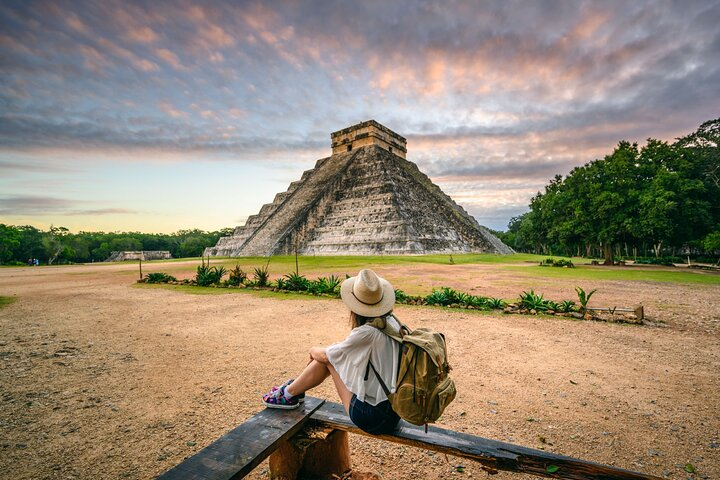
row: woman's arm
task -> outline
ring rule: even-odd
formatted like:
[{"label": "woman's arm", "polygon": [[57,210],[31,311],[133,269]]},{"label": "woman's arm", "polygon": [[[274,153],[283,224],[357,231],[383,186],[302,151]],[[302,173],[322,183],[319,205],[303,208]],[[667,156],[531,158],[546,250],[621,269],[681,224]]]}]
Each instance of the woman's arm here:
[{"label": "woman's arm", "polygon": [[318,363],[327,364],[328,362],[328,358],[326,353],[326,349],[321,347],[312,347],[309,352],[310,359],[313,360],[320,362]]}]

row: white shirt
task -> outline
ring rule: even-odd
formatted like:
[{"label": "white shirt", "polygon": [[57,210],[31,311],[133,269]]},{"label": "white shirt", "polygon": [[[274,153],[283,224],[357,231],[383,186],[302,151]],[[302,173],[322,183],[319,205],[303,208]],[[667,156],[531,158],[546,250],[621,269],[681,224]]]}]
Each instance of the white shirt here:
[{"label": "white shirt", "polygon": [[[358,399],[374,406],[388,398],[381,386],[374,372],[370,368],[367,380],[364,379],[369,360],[382,378],[391,393],[394,393],[399,365],[400,344],[389,337],[373,326],[363,325],[353,329],[345,340],[327,347],[326,354],[329,360],[350,392],[354,393]],[[387,322],[393,322],[399,326],[393,317],[388,317]]]}]

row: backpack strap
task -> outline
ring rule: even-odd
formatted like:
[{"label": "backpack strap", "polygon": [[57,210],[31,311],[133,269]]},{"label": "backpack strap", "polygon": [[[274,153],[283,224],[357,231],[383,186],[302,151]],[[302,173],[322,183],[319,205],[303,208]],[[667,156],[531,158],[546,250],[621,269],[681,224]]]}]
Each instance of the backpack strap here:
[{"label": "backpack strap", "polygon": [[[366,324],[371,326],[379,330],[384,334],[397,342],[402,343],[404,336],[412,331],[409,327],[401,322],[393,315],[391,313],[386,317],[379,317],[374,318]],[[397,323],[399,326],[398,330],[388,324],[387,317],[388,317],[392,317]]]},{"label": "backpack strap", "polygon": [[366,370],[365,380],[367,380],[368,376],[368,369],[369,368],[371,368],[379,382],[381,387],[388,398],[392,394],[373,365],[371,361],[368,362],[368,367]]}]

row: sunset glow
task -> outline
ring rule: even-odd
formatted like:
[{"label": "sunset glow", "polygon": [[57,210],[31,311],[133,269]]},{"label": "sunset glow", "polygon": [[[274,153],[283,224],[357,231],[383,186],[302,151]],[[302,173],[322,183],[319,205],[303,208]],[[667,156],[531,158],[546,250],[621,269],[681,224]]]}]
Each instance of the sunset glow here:
[{"label": "sunset glow", "polygon": [[216,229],[237,226],[330,152],[330,132],[373,118],[408,139],[408,157],[482,224],[504,230],[510,217],[525,212],[530,198],[554,176],[611,152],[619,140],[643,142],[649,137],[672,140],[720,114],[720,2],[479,2],[206,2],[27,2],[7,2],[0,7],[0,223],[46,227],[52,224],[80,230],[168,232],[188,228]]}]

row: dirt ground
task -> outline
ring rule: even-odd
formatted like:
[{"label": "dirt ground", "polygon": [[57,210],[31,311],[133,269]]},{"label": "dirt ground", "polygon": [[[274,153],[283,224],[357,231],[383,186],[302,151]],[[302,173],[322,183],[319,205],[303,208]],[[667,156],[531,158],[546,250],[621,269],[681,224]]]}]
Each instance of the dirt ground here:
[{"label": "dirt ground", "polygon": [[[260,397],[270,386],[295,375],[305,363],[309,346],[339,342],[348,332],[346,309],[339,300],[300,297],[289,300],[263,298],[244,292],[215,295],[195,295],[167,289],[135,286],[136,264],[0,269],[0,295],[16,297],[16,302],[0,311],[0,478],[27,479],[153,478],[261,410]],[[597,303],[644,304],[652,325],[641,326],[415,307],[397,307],[397,316],[413,327],[428,325],[446,334],[459,395],[440,421],[442,427],[671,478],[720,479],[720,286],[620,281],[593,281]],[[534,287],[553,299],[574,298],[571,285],[521,278],[495,265],[413,265],[378,268],[379,273],[402,285],[451,285],[458,289],[507,298]],[[475,462],[352,435],[353,468],[377,473],[386,479],[484,478],[487,474]],[[313,390],[312,395],[338,401],[331,384]],[[268,479],[267,461],[255,470],[250,478]],[[533,477],[501,472],[496,479],[521,479]],[[689,462],[698,472],[692,475],[684,470]]]}]

